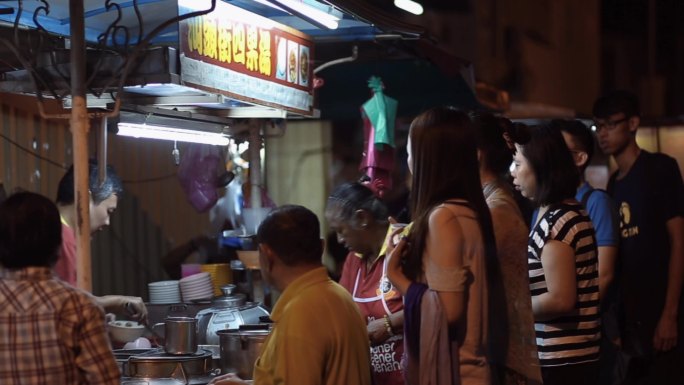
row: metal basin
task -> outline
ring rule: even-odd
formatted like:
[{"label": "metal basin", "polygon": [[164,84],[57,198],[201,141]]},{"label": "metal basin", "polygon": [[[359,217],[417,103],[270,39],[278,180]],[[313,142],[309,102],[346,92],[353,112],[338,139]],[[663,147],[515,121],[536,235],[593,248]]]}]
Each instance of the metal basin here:
[{"label": "metal basin", "polygon": [[128,360],[124,376],[138,378],[168,378],[177,379],[187,382],[190,378],[210,375],[212,372],[212,352],[204,350],[198,350],[195,354],[180,356],[173,356],[165,354],[162,349],[158,349],[152,352],[131,356]]}]

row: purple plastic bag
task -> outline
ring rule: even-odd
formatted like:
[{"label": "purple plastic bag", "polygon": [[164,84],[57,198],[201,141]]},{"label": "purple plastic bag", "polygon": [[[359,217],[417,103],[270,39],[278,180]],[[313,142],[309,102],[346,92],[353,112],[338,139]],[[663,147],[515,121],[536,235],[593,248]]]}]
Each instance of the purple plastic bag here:
[{"label": "purple plastic bag", "polygon": [[190,204],[200,213],[205,212],[212,208],[216,203],[218,199],[217,186],[220,177],[225,171],[221,148],[217,146],[196,144],[189,144],[186,148],[181,159],[177,174],[180,183]]}]

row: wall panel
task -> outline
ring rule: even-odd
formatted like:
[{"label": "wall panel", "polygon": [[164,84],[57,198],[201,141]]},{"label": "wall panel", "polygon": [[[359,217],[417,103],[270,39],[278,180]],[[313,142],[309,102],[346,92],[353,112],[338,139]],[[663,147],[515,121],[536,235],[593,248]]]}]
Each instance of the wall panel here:
[{"label": "wall panel", "polygon": [[[123,181],[126,192],[111,220],[110,227],[94,235],[92,245],[93,273],[93,293],[100,295],[109,293],[147,296],[147,281],[167,279],[161,268],[160,259],[173,245],[182,243],[208,228],[207,214],[197,213],[187,202],[175,175],[176,167],[171,156],[172,142],[117,137],[109,134],[108,162],[114,166]],[[44,120],[36,116],[34,99],[15,101],[14,95],[0,94],[0,181],[8,193],[20,189],[38,192],[52,199],[56,198],[57,185],[65,170],[72,162],[71,136],[67,121]],[[97,132],[91,132],[89,152],[96,157]]]}]

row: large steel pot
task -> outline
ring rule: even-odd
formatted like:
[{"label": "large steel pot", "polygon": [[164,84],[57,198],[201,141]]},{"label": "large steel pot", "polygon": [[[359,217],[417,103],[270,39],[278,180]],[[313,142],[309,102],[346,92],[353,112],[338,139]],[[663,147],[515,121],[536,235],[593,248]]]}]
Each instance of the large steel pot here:
[{"label": "large steel pot", "polygon": [[221,373],[235,373],[241,378],[251,380],[253,375],[253,371],[254,365],[261,352],[262,347],[270,332],[269,325],[259,326],[260,327],[221,330],[217,332],[220,340],[220,363]]},{"label": "large steel pot", "polygon": [[114,356],[121,373],[124,376],[126,376],[128,372],[128,361],[131,356],[157,352],[159,349],[150,349],[119,349],[113,350]]},{"label": "large steel pot", "polygon": [[180,356],[170,356],[162,353],[158,354],[142,354],[129,357],[124,375],[128,377],[143,378],[173,378],[185,380],[191,377],[206,376],[212,372],[212,356],[211,352],[202,350],[192,355]]}]

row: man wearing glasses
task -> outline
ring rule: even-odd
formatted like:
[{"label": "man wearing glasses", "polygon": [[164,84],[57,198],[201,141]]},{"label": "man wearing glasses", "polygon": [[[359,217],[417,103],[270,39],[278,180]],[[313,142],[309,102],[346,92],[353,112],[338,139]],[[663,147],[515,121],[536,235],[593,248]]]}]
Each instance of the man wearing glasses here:
[{"label": "man wearing glasses", "polygon": [[645,151],[637,145],[636,134],[640,121],[639,103],[635,95],[624,91],[616,91],[598,99],[593,108],[599,146],[605,154],[613,156],[618,168],[609,181],[608,192],[614,199],[620,213],[620,240],[618,264],[618,283],[624,314],[622,329],[622,356],[627,362],[625,384],[680,384],[684,375],[684,349],[683,344],[684,322],[682,288],[684,273],[684,185],[676,160],[664,154]]}]

